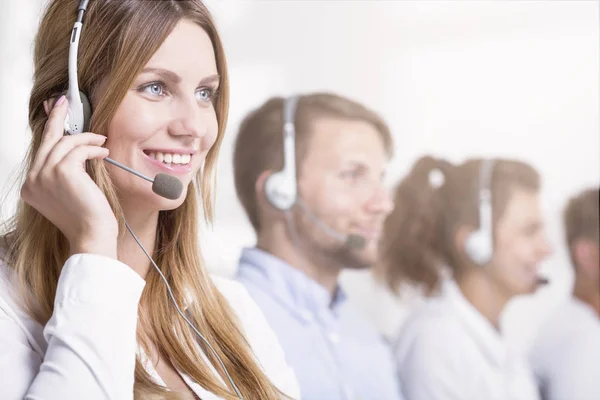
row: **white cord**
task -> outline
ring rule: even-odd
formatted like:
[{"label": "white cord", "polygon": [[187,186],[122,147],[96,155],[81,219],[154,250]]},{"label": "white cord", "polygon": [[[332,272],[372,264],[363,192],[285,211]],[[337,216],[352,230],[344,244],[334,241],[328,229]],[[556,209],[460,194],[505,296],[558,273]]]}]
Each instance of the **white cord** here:
[{"label": "white cord", "polygon": [[125,225],[129,232],[135,240],[161,277],[166,286],[169,295],[178,313],[193,330],[198,336],[209,348],[215,357],[216,357],[224,371],[237,396],[240,400],[244,400],[240,392],[227,370],[224,364],[212,346],[208,341],[188,319],[180,309],[175,299],[170,286],[163,274],[152,258],[148,253],[143,246],[126,221],[125,220]]}]

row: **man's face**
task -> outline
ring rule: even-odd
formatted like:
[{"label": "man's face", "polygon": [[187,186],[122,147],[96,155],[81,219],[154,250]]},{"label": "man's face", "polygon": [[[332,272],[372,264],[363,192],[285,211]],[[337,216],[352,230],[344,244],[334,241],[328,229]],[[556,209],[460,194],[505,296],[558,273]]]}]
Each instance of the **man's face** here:
[{"label": "man's face", "polygon": [[393,207],[389,193],[383,186],[383,178],[388,159],[381,135],[372,124],[363,121],[321,118],[313,122],[305,156],[299,169],[298,189],[300,198],[308,210],[330,228],[344,235],[354,234],[362,236],[365,240],[365,246],[359,249],[350,249],[321,229],[302,212],[300,207],[296,207],[296,227],[302,241],[309,244],[311,250],[333,257],[336,261],[350,268],[363,268],[371,265],[377,260],[378,246],[384,220]]},{"label": "man's face", "polygon": [[497,223],[495,231],[495,246],[494,255],[489,266],[490,272],[495,279],[509,295],[516,295],[530,293],[536,288],[539,263],[549,256],[551,249],[545,235],[543,222],[540,209],[538,196],[536,192],[519,189],[515,189],[510,197],[504,213]]}]

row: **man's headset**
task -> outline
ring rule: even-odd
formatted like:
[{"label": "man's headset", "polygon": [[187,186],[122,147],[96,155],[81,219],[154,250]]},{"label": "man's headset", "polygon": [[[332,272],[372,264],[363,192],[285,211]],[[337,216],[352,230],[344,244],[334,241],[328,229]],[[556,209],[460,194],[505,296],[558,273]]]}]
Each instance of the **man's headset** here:
[{"label": "man's headset", "polygon": [[295,117],[299,96],[295,96],[284,99],[283,107],[283,145],[284,165],[282,170],[274,173],[269,176],[265,183],[265,193],[268,200],[275,208],[284,211],[289,211],[297,202],[296,162],[295,149]]},{"label": "man's headset", "polygon": [[[484,159],[481,164],[479,179],[478,199],[479,207],[479,228],[468,236],[465,243],[465,251],[467,255],[476,265],[483,266],[487,264],[492,258],[494,252],[493,231],[492,187],[492,179],[495,163],[493,159]],[[539,276],[537,283],[539,285],[549,284],[549,279]]]},{"label": "man's headset", "polygon": [[[73,28],[70,41],[68,70],[69,80],[69,87],[66,94],[69,106],[67,117],[65,121],[65,131],[70,134],[77,134],[87,131],[92,112],[87,95],[79,90],[77,69],[79,41],[83,24],[83,15],[86,10],[89,0],[81,0],[78,9],[78,16]],[[242,400],[242,396],[221,359],[210,343],[199,331],[180,309],[175,299],[170,286],[160,269],[125,220],[125,225],[129,232],[157,271],[165,284],[170,298],[179,314],[190,327],[208,347],[216,358],[224,371],[232,387],[238,398]],[[107,157],[105,160],[133,174],[153,183],[153,191],[160,196],[170,199],[178,199],[182,193],[183,185],[177,178],[166,174],[159,174],[153,179],[146,176]]]},{"label": "man's headset", "polygon": [[290,211],[294,205],[298,204],[306,216],[318,227],[328,235],[342,243],[347,247],[355,249],[361,249],[365,247],[366,243],[366,239],[362,236],[354,234],[343,234],[331,228],[309,210],[299,197],[297,191],[296,159],[295,150],[295,137],[296,133],[295,120],[299,96],[293,96],[285,99],[283,105],[283,145],[284,165],[282,170],[275,172],[269,176],[265,182],[264,189],[266,197],[270,204],[274,207],[282,211]]}]

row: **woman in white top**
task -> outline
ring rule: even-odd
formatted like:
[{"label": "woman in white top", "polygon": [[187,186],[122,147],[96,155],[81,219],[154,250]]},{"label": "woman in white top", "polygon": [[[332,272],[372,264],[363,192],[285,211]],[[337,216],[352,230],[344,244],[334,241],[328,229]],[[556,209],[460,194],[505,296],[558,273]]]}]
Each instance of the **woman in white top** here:
[{"label": "woman in white top", "polygon": [[[34,48],[34,81],[28,108],[32,137],[19,206],[9,230],[0,240],[0,399],[181,399],[185,398],[265,400],[299,396],[296,379],[264,317],[240,285],[227,281],[213,281],[205,270],[199,250],[197,226],[200,210],[211,220],[214,171],[225,128],[229,97],[227,70],[222,46],[211,16],[201,1],[94,1],[52,0],[42,16]],[[78,81],[80,90],[90,98],[93,111],[88,133],[63,136],[64,130],[77,128],[76,117],[64,122],[71,104],[62,93]],[[150,183],[102,160],[108,156],[149,177],[165,172],[183,182],[183,192],[176,200],[154,194]],[[69,45],[79,41],[78,77],[68,81]],[[165,276],[178,306],[174,305],[158,270]],[[206,343],[179,314],[178,307],[204,338]],[[140,246],[126,228],[127,224],[140,240]],[[85,14],[83,28],[75,23]],[[198,192],[204,208],[198,206]]]},{"label": "woman in white top", "polygon": [[416,162],[408,176],[401,181],[395,192],[395,209],[386,222],[380,274],[392,290],[397,291],[403,282],[417,284],[429,298],[410,315],[402,327],[395,346],[400,382],[407,400],[527,400],[539,398],[532,375],[522,356],[513,353],[504,343],[499,324],[501,312],[512,297],[534,291],[539,279],[537,266],[549,253],[549,246],[544,235],[541,212],[538,202],[539,176],[531,166],[521,162],[509,160],[469,160],[458,166],[427,156]]}]

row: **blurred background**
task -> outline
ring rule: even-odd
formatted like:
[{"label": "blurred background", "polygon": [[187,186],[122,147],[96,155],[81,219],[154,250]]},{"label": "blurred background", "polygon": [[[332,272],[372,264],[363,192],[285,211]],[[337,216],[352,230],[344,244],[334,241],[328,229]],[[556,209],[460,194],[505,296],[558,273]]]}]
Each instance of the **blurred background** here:
[{"label": "blurred background", "polygon": [[[572,273],[563,239],[561,212],[568,196],[600,181],[600,35],[599,30],[600,10],[599,1],[269,1],[208,0],[220,28],[228,56],[232,94],[228,128],[220,158],[215,224],[202,234],[203,249],[211,272],[228,277],[234,272],[241,249],[254,244],[254,234],[235,195],[232,170],[232,147],[239,122],[250,109],[255,108],[270,96],[313,91],[334,91],[363,103],[380,113],[392,128],[396,154],[389,167],[390,186],[403,176],[418,157],[426,153],[458,162],[471,156],[504,156],[522,159],[534,165],[543,175],[542,201],[554,254],[541,268],[552,283],[534,296],[513,301],[504,317],[507,335],[514,346],[527,348],[542,318],[571,291]],[[2,221],[12,214],[20,186],[12,184],[30,139],[27,123],[28,96],[31,86],[33,37],[45,0],[0,0],[0,186]],[[392,336],[415,300],[408,296],[396,301],[365,271],[344,274],[343,280],[352,301],[388,336]]]}]

